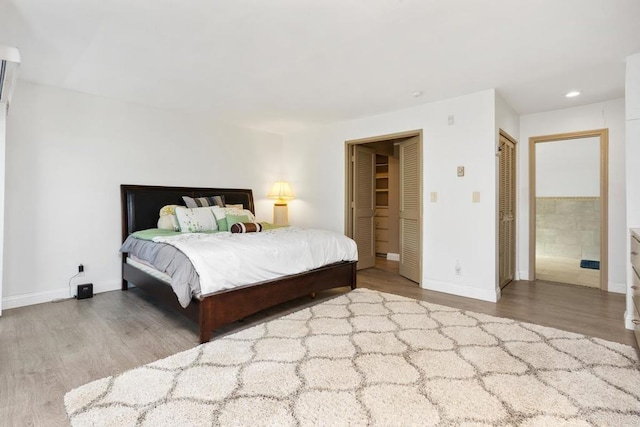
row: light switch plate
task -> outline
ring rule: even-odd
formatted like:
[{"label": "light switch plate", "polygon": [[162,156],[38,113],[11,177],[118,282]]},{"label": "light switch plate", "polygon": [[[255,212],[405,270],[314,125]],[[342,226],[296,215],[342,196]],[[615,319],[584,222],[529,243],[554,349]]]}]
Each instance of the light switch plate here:
[{"label": "light switch plate", "polygon": [[472,202],[475,203],[479,203],[480,201],[480,192],[476,191],[475,190],[472,194]]},{"label": "light switch plate", "polygon": [[430,199],[431,203],[435,203],[437,202],[438,194],[437,192],[431,192],[430,195]]},{"label": "light switch plate", "polygon": [[464,166],[458,166],[457,169],[457,176],[459,177],[463,177],[465,172],[464,169],[465,169]]}]

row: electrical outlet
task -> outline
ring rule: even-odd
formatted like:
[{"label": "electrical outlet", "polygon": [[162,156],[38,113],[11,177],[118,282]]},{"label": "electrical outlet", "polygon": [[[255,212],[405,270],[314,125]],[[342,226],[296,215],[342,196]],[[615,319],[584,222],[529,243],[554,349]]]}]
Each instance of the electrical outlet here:
[{"label": "electrical outlet", "polygon": [[83,264],[79,264],[78,267],[78,276],[84,276],[84,266]]},{"label": "electrical outlet", "polygon": [[456,261],[455,268],[455,272],[457,276],[461,275],[461,266],[459,261],[457,259]]}]

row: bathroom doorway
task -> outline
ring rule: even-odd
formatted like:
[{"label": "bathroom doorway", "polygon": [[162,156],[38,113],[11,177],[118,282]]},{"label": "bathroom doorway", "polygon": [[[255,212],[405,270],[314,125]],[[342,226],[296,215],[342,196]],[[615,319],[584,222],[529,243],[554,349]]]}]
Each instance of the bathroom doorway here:
[{"label": "bathroom doorway", "polygon": [[578,285],[608,290],[607,255],[608,158],[608,129],[596,130],[534,137],[530,138],[530,251],[531,279]]}]

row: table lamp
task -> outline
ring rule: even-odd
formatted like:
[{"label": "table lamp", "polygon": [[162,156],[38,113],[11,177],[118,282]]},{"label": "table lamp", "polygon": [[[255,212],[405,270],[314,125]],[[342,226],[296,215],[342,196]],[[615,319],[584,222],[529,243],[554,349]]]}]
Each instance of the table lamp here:
[{"label": "table lamp", "polygon": [[288,209],[287,202],[293,199],[294,195],[288,182],[282,181],[276,181],[273,186],[267,197],[271,199],[276,199],[276,203],[274,204],[273,221],[275,225],[288,225]]}]

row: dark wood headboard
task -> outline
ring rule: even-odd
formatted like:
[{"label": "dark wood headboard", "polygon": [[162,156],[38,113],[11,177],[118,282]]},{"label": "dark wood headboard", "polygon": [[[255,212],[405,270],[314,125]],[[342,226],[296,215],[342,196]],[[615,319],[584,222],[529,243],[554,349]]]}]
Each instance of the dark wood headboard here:
[{"label": "dark wood headboard", "polygon": [[122,237],[123,241],[133,232],[146,229],[156,228],[160,210],[163,206],[172,204],[185,205],[181,196],[200,197],[220,195],[225,197],[226,204],[241,204],[255,214],[252,190],[248,189],[204,188],[131,185],[120,185],[122,218]]}]

